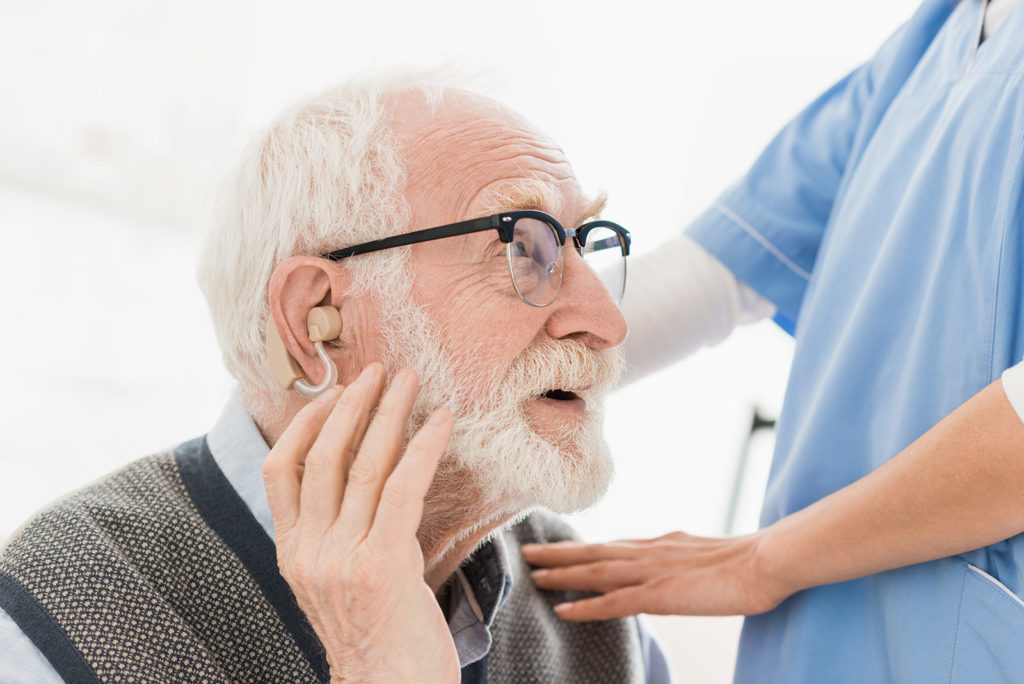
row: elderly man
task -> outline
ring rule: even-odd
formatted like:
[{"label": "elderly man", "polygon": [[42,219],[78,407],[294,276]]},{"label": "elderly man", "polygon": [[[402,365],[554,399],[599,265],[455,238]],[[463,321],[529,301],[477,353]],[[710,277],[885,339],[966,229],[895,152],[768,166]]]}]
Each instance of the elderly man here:
[{"label": "elderly man", "polygon": [[[611,464],[601,435],[600,396],[618,380],[625,324],[615,301],[624,286],[628,233],[611,222],[593,220],[602,204],[584,196],[562,151],[523,118],[484,97],[412,79],[357,83],[331,90],[282,115],[248,150],[222,201],[199,272],[227,365],[239,382],[239,395],[208,435],[133,464],[50,507],[22,528],[0,556],[0,681],[446,681],[667,682],[664,658],[634,619],[585,624],[561,622],[552,609],[574,595],[534,589],[518,549],[522,544],[567,539],[565,525],[539,511],[506,528],[535,506],[565,513],[592,504],[608,485]],[[602,261],[601,276],[583,257]]]}]

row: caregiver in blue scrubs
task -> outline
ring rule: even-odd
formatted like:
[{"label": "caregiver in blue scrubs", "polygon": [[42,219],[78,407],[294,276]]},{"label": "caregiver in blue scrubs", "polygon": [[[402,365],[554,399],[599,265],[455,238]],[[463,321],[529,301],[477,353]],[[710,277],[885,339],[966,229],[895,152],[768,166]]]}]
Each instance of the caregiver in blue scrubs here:
[{"label": "caregiver in blue scrubs", "polygon": [[[726,333],[732,324],[768,313],[795,334],[796,345],[759,532],[740,538],[708,539],[673,533],[657,540],[596,545],[567,544],[523,549],[541,587],[592,589],[602,595],[558,608],[564,619],[585,620],[637,613],[746,614],[736,670],[737,682],[1024,682],[1024,379],[1024,213],[1024,8],[1010,0],[928,0],[875,56],[816,100],[777,136],[750,170],[677,240],[631,265],[629,357],[642,366],[649,357],[662,364]],[[710,324],[700,318],[708,308],[727,312]],[[701,296],[721,304],[701,307]]]}]

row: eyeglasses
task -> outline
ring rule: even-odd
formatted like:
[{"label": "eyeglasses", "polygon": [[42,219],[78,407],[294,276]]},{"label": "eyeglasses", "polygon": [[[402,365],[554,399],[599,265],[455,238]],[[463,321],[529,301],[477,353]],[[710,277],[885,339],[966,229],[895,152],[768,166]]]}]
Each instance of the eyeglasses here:
[{"label": "eyeglasses", "polygon": [[510,274],[515,291],[525,303],[541,308],[552,303],[560,291],[563,269],[563,247],[567,238],[571,237],[576,250],[594,270],[616,303],[620,303],[624,292],[626,277],[626,262],[631,240],[629,231],[613,222],[600,220],[589,222],[573,230],[566,230],[550,215],[534,209],[501,213],[359,244],[324,254],[324,258],[336,261],[352,256],[406,245],[489,230],[497,230],[501,242],[505,243]]}]

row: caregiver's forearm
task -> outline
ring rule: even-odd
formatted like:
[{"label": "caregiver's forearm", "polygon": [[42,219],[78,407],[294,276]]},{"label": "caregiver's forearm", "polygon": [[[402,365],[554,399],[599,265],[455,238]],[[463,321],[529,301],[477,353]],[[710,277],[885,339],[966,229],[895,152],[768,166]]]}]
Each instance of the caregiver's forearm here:
[{"label": "caregiver's forearm", "polygon": [[629,327],[629,334],[623,345],[628,366],[625,382],[630,382],[685,358],[700,348],[717,344],[726,338],[736,326],[774,316],[775,307],[742,282],[727,268],[691,238],[680,235],[658,246],[657,250],[630,257],[628,278],[622,309]]},{"label": "caregiver's forearm", "polygon": [[977,394],[883,466],[858,481],[800,511],[782,519],[763,531],[758,554],[762,569],[794,590],[836,582],[960,553],[994,543],[1024,531],[1024,426],[997,381]]}]

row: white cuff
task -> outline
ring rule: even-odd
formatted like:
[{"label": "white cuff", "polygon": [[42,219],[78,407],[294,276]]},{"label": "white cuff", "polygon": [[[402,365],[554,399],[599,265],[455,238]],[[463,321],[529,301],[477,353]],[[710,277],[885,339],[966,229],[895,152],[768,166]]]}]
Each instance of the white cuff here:
[{"label": "white cuff", "polygon": [[756,321],[774,315],[776,307],[742,282],[726,267],[691,238],[681,235],[660,245],[656,251],[629,257],[629,274],[622,308],[629,326],[629,334],[624,344],[628,366],[627,382],[662,368],[689,355],[701,347],[714,345],[726,338],[736,326]]},{"label": "white cuff", "polygon": [[1022,421],[1024,423],[1024,361],[1016,365],[1005,370],[1002,375],[1002,385],[1005,393],[1010,403]]}]

